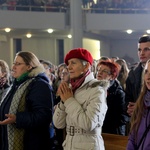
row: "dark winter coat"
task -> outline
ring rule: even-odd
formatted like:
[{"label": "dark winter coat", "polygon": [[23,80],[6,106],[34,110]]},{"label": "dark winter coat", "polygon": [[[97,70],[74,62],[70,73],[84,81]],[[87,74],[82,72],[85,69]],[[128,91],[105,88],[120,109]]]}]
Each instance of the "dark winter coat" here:
[{"label": "dark winter coat", "polygon": [[130,71],[128,75],[128,77],[126,81],[126,88],[125,92],[126,94],[126,98],[125,98],[127,105],[128,103],[129,102],[136,102],[136,101],[141,90],[141,84],[142,74],[143,68],[141,63],[139,63],[136,67],[131,70]]},{"label": "dark winter coat", "polygon": [[102,132],[104,133],[108,133],[115,134],[125,135],[125,125],[127,120],[127,116],[125,114],[125,93],[122,88],[118,81],[116,80],[113,81],[112,80],[109,89],[108,87],[107,94],[107,103],[108,109],[105,118],[104,123],[102,128]]},{"label": "dark winter coat", "polygon": [[[24,130],[23,146],[23,150],[50,150],[50,141],[49,130],[49,126],[52,120],[52,107],[53,109],[52,102],[53,101],[52,94],[52,90],[47,77],[46,77],[44,73],[41,73],[40,67],[32,70],[32,73],[36,75],[28,77],[29,76],[22,80],[22,81],[18,82],[15,80],[11,89],[7,95],[6,96],[0,107],[0,120],[4,120],[6,115],[9,111],[12,100],[15,93],[15,92],[20,89],[17,87],[30,78],[35,78],[26,89],[25,102],[25,111],[16,113],[16,123],[14,124],[17,129]],[[8,140],[7,125],[1,125],[0,128],[0,150],[9,150],[8,145]]]}]

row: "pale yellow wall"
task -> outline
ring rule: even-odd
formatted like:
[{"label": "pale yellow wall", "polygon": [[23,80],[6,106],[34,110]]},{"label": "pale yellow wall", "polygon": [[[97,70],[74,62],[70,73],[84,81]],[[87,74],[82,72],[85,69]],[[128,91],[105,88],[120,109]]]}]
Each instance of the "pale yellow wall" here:
[{"label": "pale yellow wall", "polygon": [[84,38],[83,41],[83,48],[84,48],[90,51],[94,59],[98,60],[100,57],[100,41],[96,40],[95,40]]},{"label": "pale yellow wall", "polygon": [[[100,41],[96,40],[89,39],[87,38],[83,38],[83,48],[84,48],[90,51],[94,59],[99,59],[100,57]],[[65,39],[64,42],[64,46],[65,44],[64,49],[64,54],[66,54],[70,49],[71,51],[71,42],[70,44],[71,40],[72,39]]]}]

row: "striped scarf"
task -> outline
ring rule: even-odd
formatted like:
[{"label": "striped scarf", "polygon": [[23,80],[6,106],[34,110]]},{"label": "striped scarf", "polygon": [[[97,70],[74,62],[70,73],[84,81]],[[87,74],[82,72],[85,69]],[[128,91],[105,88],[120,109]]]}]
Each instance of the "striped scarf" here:
[{"label": "striped scarf", "polygon": [[86,76],[90,74],[90,70],[89,70],[85,73],[84,73],[80,76],[79,77],[79,78],[75,80],[73,79],[70,80],[70,81],[72,88],[73,94],[76,90],[76,89],[80,87],[84,81],[86,77]]}]

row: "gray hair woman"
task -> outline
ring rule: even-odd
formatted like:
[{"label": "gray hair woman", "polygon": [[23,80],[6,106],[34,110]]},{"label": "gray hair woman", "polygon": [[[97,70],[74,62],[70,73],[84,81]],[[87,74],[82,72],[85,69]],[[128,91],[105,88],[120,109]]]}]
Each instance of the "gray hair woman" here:
[{"label": "gray hair woman", "polygon": [[61,82],[58,89],[58,94],[60,95],[61,101],[57,106],[55,110],[53,118],[56,128],[62,128],[66,127],[67,134],[64,142],[63,143],[63,149],[66,150],[77,150],[75,149],[81,150],[85,149],[85,150],[89,149],[96,150],[104,150],[104,145],[103,140],[101,134],[101,130],[107,109],[106,99],[108,82],[100,81],[94,79],[93,71],[91,73],[91,67],[93,60],[92,56],[91,56],[90,52],[85,49],[81,48],[77,48],[72,50],[68,52],[65,58],[65,62],[67,66],[69,72],[71,88],[67,82]]}]

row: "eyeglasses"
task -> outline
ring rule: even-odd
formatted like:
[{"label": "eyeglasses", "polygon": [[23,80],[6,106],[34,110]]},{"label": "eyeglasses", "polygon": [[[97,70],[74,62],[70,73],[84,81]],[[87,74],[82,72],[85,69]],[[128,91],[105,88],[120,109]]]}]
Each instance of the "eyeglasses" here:
[{"label": "eyeglasses", "polygon": [[13,65],[15,66],[19,66],[23,64],[26,64],[24,63],[14,62]]},{"label": "eyeglasses", "polygon": [[110,71],[104,70],[97,70],[97,73],[107,74],[110,75],[112,73]]}]

